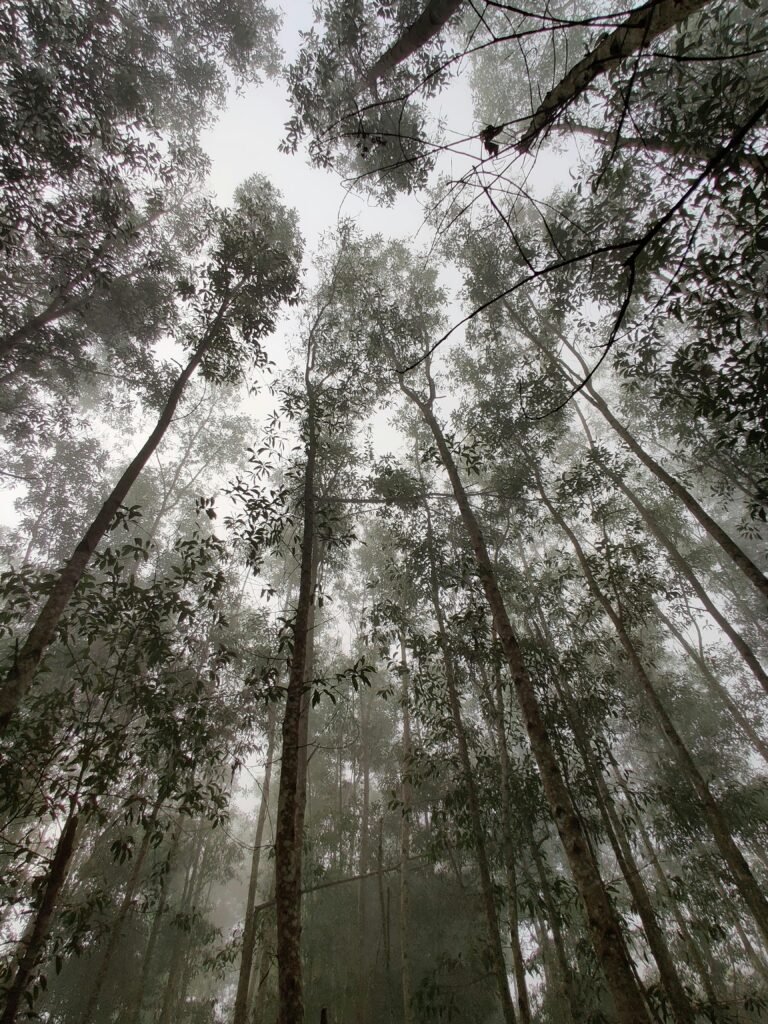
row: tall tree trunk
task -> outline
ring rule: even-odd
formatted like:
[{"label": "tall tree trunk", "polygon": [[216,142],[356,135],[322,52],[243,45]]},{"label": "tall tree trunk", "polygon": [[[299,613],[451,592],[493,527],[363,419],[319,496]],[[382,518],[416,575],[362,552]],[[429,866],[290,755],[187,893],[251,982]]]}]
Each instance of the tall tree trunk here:
[{"label": "tall tree trunk", "polygon": [[440,592],[437,574],[435,544],[429,507],[425,500],[431,599],[436,620],[451,713],[467,797],[475,854],[479,871],[492,965],[505,1024],[517,1024],[508,984],[506,964],[504,959],[492,877],[485,842],[480,807],[461,708],[452,652],[450,648],[440,597]]},{"label": "tall tree trunk", "polygon": [[399,914],[401,987],[403,1010],[403,1024],[413,1024],[412,996],[413,988],[410,949],[410,909],[409,864],[411,853],[411,817],[413,805],[413,789],[410,776],[412,768],[413,750],[411,734],[410,709],[410,673],[405,642],[405,634],[400,632],[400,658],[402,726],[401,763],[400,767],[401,781],[400,875]]},{"label": "tall tree trunk", "polygon": [[450,482],[468,538],[475,556],[478,572],[512,679],[521,715],[540,774],[545,795],[563,845],[571,871],[585,910],[591,939],[621,1024],[647,1024],[649,1018],[643,997],[638,988],[619,924],[565,783],[550,740],[532,680],[528,674],[520,647],[511,625],[481,529],[469,502],[465,488],[432,407],[435,394],[434,383],[430,380],[430,398],[424,401],[400,377],[402,391],[416,404],[432,434]]},{"label": "tall tree trunk", "polygon": [[357,1017],[359,1024],[364,1024],[367,1019],[368,995],[371,973],[368,954],[368,896],[370,888],[369,870],[371,858],[370,851],[370,766],[369,745],[370,705],[366,700],[366,693],[362,689],[359,694],[360,706],[360,768],[362,779],[362,805],[360,823],[359,872],[361,876],[358,893],[358,955],[357,1004]]},{"label": "tall tree trunk", "polygon": [[312,578],[315,519],[314,502],[314,484],[317,446],[314,401],[308,385],[307,457],[304,475],[303,500],[303,530],[300,559],[300,577],[293,646],[282,729],[282,757],[275,843],[275,872],[279,1003],[278,1024],[303,1024],[304,1014],[301,962],[301,887],[302,835],[297,833],[297,816],[303,816],[297,800],[302,752],[306,757],[306,745],[301,748],[301,720],[306,686],[305,682],[313,583]]},{"label": "tall tree trunk", "polygon": [[0,734],[4,732],[30,686],[36,671],[48,647],[54,639],[61,618],[97,546],[104,536],[130,489],[165,435],[188,382],[213,344],[231,298],[223,304],[191,358],[173,386],[165,406],[146,442],[124,472],[92,522],[62,570],[24,643],[20,648],[0,690]]},{"label": "tall tree trunk", "polygon": [[572,1021],[581,1022],[584,1018],[580,999],[575,987],[573,972],[568,959],[560,918],[545,865],[535,836],[531,828],[529,835],[531,856],[540,888],[541,896],[552,933],[552,942],[559,975],[560,985],[565,996]]},{"label": "tall tree trunk", "polygon": [[515,859],[516,855],[511,812],[511,792],[510,781],[512,773],[505,726],[505,709],[502,676],[498,665],[493,665],[494,692],[487,686],[487,697],[493,720],[491,724],[494,731],[500,766],[500,793],[502,828],[502,841],[507,887],[507,912],[519,1017],[522,1024],[531,1024],[531,1014],[522,948],[520,944],[517,875]]},{"label": "tall tree trunk", "polygon": [[40,901],[30,925],[20,943],[15,974],[5,993],[5,1004],[0,1020],[0,1024],[15,1024],[20,1005],[35,969],[42,955],[62,888],[65,882],[77,839],[79,816],[72,807],[60,834],[42,891]]},{"label": "tall tree trunk", "polygon": [[80,1024],[90,1024],[96,1012],[102,989],[116,949],[122,933],[122,929],[136,894],[141,874],[149,849],[161,802],[159,797],[153,809],[150,820],[145,827],[141,844],[135,858],[122,900],[112,921],[109,933],[99,966],[94,977],[89,996],[80,1019]]},{"label": "tall tree trunk", "polygon": [[[131,1024],[139,1024],[149,985],[149,980],[156,968],[154,956],[157,943],[160,933],[163,916],[167,909],[167,903],[165,897],[168,879],[168,870],[161,875],[157,906],[154,913],[151,928],[143,958],[139,983],[134,992],[126,1019]],[[174,830],[167,856],[169,869],[175,857],[181,834],[181,820],[179,819]]]},{"label": "tall tree trunk", "polygon": [[536,470],[537,481],[542,500],[554,520],[567,536],[575,552],[590,591],[613,625],[636,678],[652,709],[662,732],[677,761],[697,796],[718,848],[744,901],[749,908],[766,942],[768,942],[768,902],[759,887],[746,860],[734,841],[710,790],[662,703],[637,653],[620,615],[598,586],[578,539],[548,498]]},{"label": "tall tree trunk", "polygon": [[252,970],[256,936],[257,914],[255,907],[262,845],[269,799],[276,735],[276,706],[271,702],[268,710],[266,762],[252,855],[242,945],[242,950],[234,1008],[233,1024],[246,1024],[249,1001],[249,986]]}]

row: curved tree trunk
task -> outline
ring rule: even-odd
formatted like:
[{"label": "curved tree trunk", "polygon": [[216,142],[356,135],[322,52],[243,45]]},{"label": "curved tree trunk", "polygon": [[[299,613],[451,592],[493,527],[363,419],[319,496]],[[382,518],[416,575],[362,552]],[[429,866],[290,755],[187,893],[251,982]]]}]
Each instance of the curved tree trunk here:
[{"label": "curved tree trunk", "polygon": [[522,718],[539,771],[545,795],[559,834],[586,914],[590,935],[598,961],[602,967],[620,1024],[647,1024],[650,1020],[643,996],[639,990],[626,949],[622,933],[595,860],[570,797],[552,746],[532,680],[527,671],[519,644],[512,628],[483,535],[441,428],[433,413],[434,385],[430,379],[430,398],[424,401],[400,377],[400,388],[417,406],[431,432],[448,476],[476,562],[478,572],[512,679]]},{"label": "curved tree trunk", "polygon": [[0,690],[0,734],[5,730],[27,692],[48,647],[52,642],[65,609],[84,573],[97,546],[103,538],[130,489],[165,435],[188,382],[201,363],[212,344],[226,307],[222,306],[191,358],[173,386],[165,406],[153,430],[138,453],[125,470],[63,568],[24,643],[20,648]]}]

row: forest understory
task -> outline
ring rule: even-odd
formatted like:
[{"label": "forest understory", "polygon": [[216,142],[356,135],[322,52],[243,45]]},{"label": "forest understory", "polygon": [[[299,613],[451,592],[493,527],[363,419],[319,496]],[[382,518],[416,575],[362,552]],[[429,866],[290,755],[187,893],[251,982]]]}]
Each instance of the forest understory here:
[{"label": "forest understory", "polygon": [[[761,0],[654,0],[623,10],[599,0],[319,0],[278,7],[264,0],[5,0],[0,18],[0,1024],[750,1024],[768,1019],[768,331],[768,9]],[[272,115],[269,87],[290,104],[283,134],[224,203],[211,184],[219,156],[205,141],[239,96],[253,97],[252,133]],[[307,187],[264,170],[279,140],[281,166],[301,167]]]}]

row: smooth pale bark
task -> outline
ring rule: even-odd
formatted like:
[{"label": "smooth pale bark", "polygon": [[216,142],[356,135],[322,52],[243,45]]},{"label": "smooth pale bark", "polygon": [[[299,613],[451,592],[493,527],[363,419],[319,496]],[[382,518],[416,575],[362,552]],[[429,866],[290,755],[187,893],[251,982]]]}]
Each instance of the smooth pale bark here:
[{"label": "smooth pale bark", "polygon": [[78,836],[79,816],[73,809],[64,824],[42,890],[40,901],[28,928],[19,945],[16,969],[11,982],[5,991],[5,1004],[0,1020],[0,1024],[14,1024],[20,1009],[20,1005],[35,969],[42,955],[49,933],[61,890],[66,880]]},{"label": "smooth pale bark", "polygon": [[642,924],[649,948],[658,968],[660,980],[677,1024],[688,1024],[695,1019],[695,1013],[683,986],[648,892],[600,766],[596,761],[589,738],[566,685],[555,675],[554,684],[562,703],[578,749],[594,789],[608,838]]},{"label": "smooth pale bark", "polygon": [[80,1024],[90,1024],[95,1015],[103,986],[112,963],[113,957],[122,933],[122,929],[135,897],[144,863],[150,848],[154,828],[161,803],[159,798],[155,803],[150,820],[145,828],[140,847],[135,856],[124,894],[110,927],[109,933],[99,966],[96,972],[89,996],[80,1019]]},{"label": "smooth pale bark", "polygon": [[358,91],[372,89],[377,81],[383,77],[427,43],[444,27],[453,15],[462,6],[462,0],[429,0],[421,14],[412,25],[407,28],[390,48],[378,58],[366,75]]},{"label": "smooth pale bark", "polygon": [[720,852],[745,903],[752,914],[764,939],[768,944],[768,904],[746,860],[734,840],[723,818],[718,804],[666,710],[638,655],[620,615],[597,584],[580,543],[562,516],[549,500],[536,471],[536,476],[540,494],[553,519],[567,536],[575,552],[590,591],[613,625],[638,683],[653,711],[660,728],[685,777],[698,797],[704,815]]},{"label": "smooth pale bark", "polygon": [[270,702],[268,713],[266,762],[252,855],[243,934],[241,960],[240,964],[233,1017],[233,1024],[246,1024],[249,1001],[249,988],[254,956],[257,923],[256,898],[261,855],[269,798],[276,737],[276,705]]},{"label": "smooth pale bark", "polygon": [[518,150],[528,151],[537,139],[567,106],[583,95],[594,80],[614,69],[624,60],[645,50],[653,40],[707,5],[708,0],[651,0],[632,12],[616,29],[602,36],[595,46],[547,93],[533,114],[526,130],[517,143]]},{"label": "smooth pale bark", "polygon": [[736,723],[750,741],[756,752],[768,763],[768,743],[758,733],[750,720],[746,717],[723,685],[700,654],[686,639],[682,633],[662,610],[657,606],[655,612],[686,653],[696,665],[709,690],[726,708]]},{"label": "smooth pale bark", "polygon": [[47,649],[54,639],[63,614],[96,548],[105,535],[130,489],[159,445],[169,427],[187,384],[214,343],[217,331],[231,301],[227,299],[221,306],[214,320],[172,388],[165,406],[153,430],[138,453],[123,473],[63,568],[26,639],[20,648],[0,690],[0,734],[5,730],[26,694]]},{"label": "smooth pale bark", "polygon": [[465,488],[432,407],[435,395],[434,384],[430,379],[430,398],[424,401],[400,377],[401,389],[419,409],[433,437],[443,465],[448,475],[466,533],[475,557],[477,570],[510,673],[522,719],[540,775],[546,800],[560,836],[572,875],[584,907],[591,939],[619,1020],[623,1024],[646,1024],[650,1020],[627,953],[620,927],[577,813],[569,794],[548,733],[533,682],[526,668],[521,650],[510,621],[481,529],[472,509]]},{"label": "smooth pale bark", "polygon": [[461,708],[453,658],[449,642],[441,604],[439,584],[437,576],[434,540],[429,505],[425,503],[431,599],[438,632],[438,641],[440,646],[452,720],[466,789],[473,844],[479,873],[487,928],[490,957],[504,1020],[508,1024],[516,1024],[516,1018],[510,994],[502,945],[491,872],[485,842],[480,807]]},{"label": "smooth pale bark", "polygon": [[413,1024],[414,1017],[411,1003],[413,991],[413,986],[410,953],[410,910],[409,861],[411,853],[411,816],[413,804],[413,791],[410,774],[413,751],[410,716],[410,675],[404,634],[400,633],[401,710],[403,731],[401,749],[401,786],[400,875],[399,911],[401,987],[403,1010],[403,1024]]},{"label": "smooth pale bark", "polygon": [[[591,381],[587,381],[580,393],[596,409],[635,456],[683,505],[709,536],[746,577],[755,588],[768,600],[768,579],[751,559],[719,524],[711,517],[691,493],[650,455],[627,428],[613,413],[605,400],[596,390]],[[505,302],[505,307],[510,313],[515,324],[550,363],[558,368],[574,384],[578,383],[576,376],[564,361],[551,354],[544,343],[529,326],[524,323],[509,304]],[[565,335],[557,334],[558,338],[578,361],[585,379],[590,370],[580,353]]]},{"label": "smooth pale bark", "polygon": [[[652,511],[645,505],[633,489],[617,474],[609,471],[609,476],[620,490],[639,512],[649,532],[666,552],[675,568],[689,585],[713,620],[729,639],[761,687],[768,693],[768,675],[745,640],[715,604],[689,564],[672,540],[658,522]],[[595,447],[588,425],[577,405],[576,410],[591,447]]]},{"label": "smooth pale bark", "polygon": [[306,665],[310,634],[315,517],[314,496],[317,440],[312,394],[308,384],[309,397],[307,454],[303,491],[303,529],[300,553],[300,576],[293,645],[282,730],[282,757],[275,841],[275,884],[279,1005],[278,1024],[303,1024],[304,1016],[301,955],[301,887],[302,835],[296,832],[303,815],[298,798],[301,756],[306,757],[306,744],[301,745],[301,724],[305,693]]}]

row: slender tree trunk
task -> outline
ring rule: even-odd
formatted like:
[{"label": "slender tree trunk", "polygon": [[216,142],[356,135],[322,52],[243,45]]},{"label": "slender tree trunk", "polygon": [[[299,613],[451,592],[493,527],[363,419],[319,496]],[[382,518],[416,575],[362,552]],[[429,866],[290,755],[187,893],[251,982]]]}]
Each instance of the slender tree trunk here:
[{"label": "slender tree trunk", "polygon": [[453,656],[450,647],[440,599],[440,593],[436,567],[436,555],[429,505],[425,502],[431,597],[434,614],[436,619],[451,713],[465,784],[476,859],[479,870],[491,958],[503,1017],[507,1024],[517,1024],[508,984],[506,965],[503,953],[491,872],[486,849],[479,800],[476,789],[455,674]]},{"label": "slender tree trunk", "polygon": [[668,999],[674,1019],[680,1024],[688,1024],[695,1019],[695,1014],[681,981],[633,853],[600,767],[596,762],[580,716],[564,683],[555,676],[554,683],[586,769],[593,786],[609,840],[643,926],[651,953],[658,967],[660,980]]},{"label": "slender tree trunk", "polygon": [[276,705],[270,702],[268,713],[266,762],[264,778],[254,840],[243,934],[243,943],[233,1017],[233,1024],[246,1024],[249,1001],[249,986],[252,970],[256,936],[257,914],[255,907],[260,863],[260,859],[269,800],[276,734]]},{"label": "slender tree trunk", "polygon": [[[183,939],[181,934],[177,934],[172,946],[172,953],[161,1007],[157,1024],[170,1024],[180,988],[184,954],[187,943]],[[197,882],[204,858],[205,838],[202,832],[194,841],[191,861],[186,876],[180,902],[180,913],[187,916],[190,912],[197,888]]]},{"label": "slender tree trunk", "polygon": [[410,909],[409,864],[411,853],[411,818],[413,803],[413,789],[410,777],[413,754],[410,715],[410,675],[404,634],[400,632],[401,709],[403,729],[401,751],[401,798],[399,919],[401,984],[403,1011],[403,1024],[413,1024],[412,996],[413,988],[410,949]]},{"label": "slender tree trunk", "polygon": [[130,489],[165,435],[187,384],[214,342],[219,325],[231,300],[226,300],[188,363],[174,384],[164,408],[147,440],[122,475],[62,570],[25,641],[18,652],[13,665],[0,690],[0,734],[4,732],[30,686],[36,671],[48,647],[54,639],[61,618],[97,546],[104,536]]},{"label": "slender tree trunk", "polygon": [[[628,429],[613,414],[607,403],[589,380],[581,392],[585,398],[601,415],[642,464],[680,501],[709,536],[741,571],[764,597],[768,600],[768,579],[757,566],[726,532],[706,511],[689,491],[660,465],[642,446]],[[559,368],[570,381],[577,383],[574,374],[565,362],[551,354],[544,343],[531,328],[527,326],[507,302],[506,306],[515,323],[543,356]],[[579,352],[566,336],[558,334],[559,338],[577,360],[585,376],[590,370]]]},{"label": "slender tree trunk", "polygon": [[[297,814],[300,821],[302,814],[297,800],[300,771],[302,706],[304,702],[306,669],[312,596],[312,579],[315,518],[314,509],[314,483],[317,445],[315,417],[312,394],[308,387],[309,400],[307,458],[304,476],[303,501],[303,531],[302,535],[299,591],[294,629],[294,639],[282,731],[282,757],[275,843],[276,914],[279,1003],[278,1024],[303,1024],[304,1016],[301,963],[301,885],[302,835],[297,833]],[[306,757],[306,743],[302,751]]]},{"label": "slender tree trunk", "polygon": [[603,969],[619,1022],[623,1024],[647,1024],[649,1018],[643,997],[638,988],[619,924],[557,762],[534,687],[524,663],[523,655],[511,625],[480,526],[472,510],[462,481],[439,424],[433,413],[434,383],[430,383],[430,400],[424,401],[401,380],[401,389],[418,406],[432,434],[449,478],[467,535],[476,559],[478,572],[508,666],[532,751],[538,766],[545,795],[565,850],[569,865],[586,913],[590,935],[598,961]]},{"label": "slender tree trunk", "polygon": [[[619,133],[575,122],[566,121],[551,127],[561,133],[575,133],[594,138],[607,147],[622,149],[631,149],[659,153],[673,158],[680,157],[698,163],[707,162],[718,154],[715,148],[703,146],[699,147],[683,146],[657,138],[641,138],[623,137]],[[735,158],[739,164],[760,170],[768,157],[763,155],[738,154]]]},{"label": "slender tree trunk", "polygon": [[573,1022],[580,1022],[584,1019],[580,1000],[575,987],[573,973],[568,958],[559,915],[545,865],[534,834],[531,829],[529,836],[531,855],[538,880],[542,899],[552,933],[552,940],[561,986],[567,1002]]},{"label": "slender tree trunk", "polygon": [[548,499],[536,470],[536,476],[542,500],[555,521],[567,536],[575,552],[591,592],[612,623],[638,682],[653,710],[662,732],[676,759],[699,799],[718,848],[746,904],[752,913],[764,939],[768,943],[768,902],[759,887],[746,860],[734,841],[709,788],[670,718],[641,662],[620,615],[605,596],[595,580],[588,561],[578,540],[563,518]]},{"label": "slender tree trunk", "polygon": [[80,1024],[91,1024],[97,1009],[100,995],[122,933],[122,929],[138,888],[141,874],[149,849],[161,802],[159,798],[155,804],[150,821],[145,828],[141,844],[135,857],[131,872],[127,882],[125,892],[113,920],[99,966],[95,974],[91,990],[80,1020]]},{"label": "slender tree trunk", "polygon": [[[139,983],[134,993],[129,1013],[127,1017],[129,1024],[139,1024],[149,985],[149,980],[156,967],[154,955],[161,928],[163,916],[168,907],[165,898],[168,875],[165,871],[161,877],[159,895],[143,959]],[[174,831],[168,854],[169,867],[172,862],[177,851],[181,832],[180,821]]]},{"label": "slender tree trunk", "polygon": [[709,690],[728,710],[736,723],[753,745],[754,750],[768,763],[768,743],[760,736],[751,722],[742,712],[727,690],[710,668],[706,661],[686,639],[682,633],[657,605],[656,612],[659,618],[697,667]]},{"label": "slender tree trunk", "polygon": [[[640,816],[633,811],[633,818],[645,852],[653,868],[686,949],[687,954],[698,976],[704,991],[711,1004],[718,1005],[719,998],[713,986],[712,980],[713,972],[705,962],[700,949],[690,930],[687,922],[681,911],[678,900],[673,892],[666,874],[659,860],[654,846]],[[606,753],[610,766],[612,778],[623,794],[628,807],[634,807],[634,801],[623,779],[618,764],[609,749]]]},{"label": "slender tree trunk", "polygon": [[[610,477],[621,491],[637,509],[651,534],[668,554],[674,567],[687,582],[713,620],[730,640],[762,688],[768,693],[768,675],[747,643],[712,600],[684,557],[668,535],[658,523],[652,511],[645,505],[634,491],[618,474],[609,472]],[[588,425],[577,405],[576,410],[591,448],[594,444]]]},{"label": "slender tree trunk", "polygon": [[370,884],[369,873],[370,859],[370,768],[369,745],[370,705],[365,700],[365,691],[361,690],[359,695],[360,703],[360,767],[362,779],[362,805],[360,825],[359,873],[363,876],[360,881],[358,893],[358,943],[357,1018],[360,1024],[364,1024],[367,1019],[368,988],[371,975],[368,953],[368,897]]},{"label": "slender tree trunk", "polygon": [[42,891],[42,895],[32,921],[20,943],[15,974],[5,993],[5,1004],[0,1020],[0,1024],[15,1024],[21,1003],[36,966],[42,955],[62,888],[65,882],[77,839],[79,816],[73,809],[64,823]]},{"label": "slender tree trunk", "polygon": [[493,672],[494,692],[487,686],[487,696],[492,715],[492,727],[495,733],[500,769],[500,794],[504,861],[507,886],[507,912],[519,1017],[522,1024],[531,1024],[531,1012],[526,979],[525,966],[520,940],[516,863],[511,806],[512,801],[510,783],[512,773],[504,720],[504,702],[502,676],[498,666],[494,665]]}]

